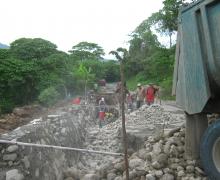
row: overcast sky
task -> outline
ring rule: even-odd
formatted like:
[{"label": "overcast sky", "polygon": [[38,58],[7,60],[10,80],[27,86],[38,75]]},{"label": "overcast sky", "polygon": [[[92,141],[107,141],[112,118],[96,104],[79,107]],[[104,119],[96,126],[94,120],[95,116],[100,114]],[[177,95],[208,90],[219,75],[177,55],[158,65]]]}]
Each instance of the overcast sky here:
[{"label": "overcast sky", "polygon": [[126,47],[126,43],[129,39],[128,35],[144,20],[148,18],[152,13],[158,11],[162,6],[162,0],[0,0],[0,12],[1,16],[0,29],[0,42],[8,45],[15,40],[22,37],[31,38],[35,38],[39,37],[50,41],[56,44],[60,50],[66,51],[70,50],[72,46],[82,41],[94,42],[103,47],[106,53],[119,47]]}]

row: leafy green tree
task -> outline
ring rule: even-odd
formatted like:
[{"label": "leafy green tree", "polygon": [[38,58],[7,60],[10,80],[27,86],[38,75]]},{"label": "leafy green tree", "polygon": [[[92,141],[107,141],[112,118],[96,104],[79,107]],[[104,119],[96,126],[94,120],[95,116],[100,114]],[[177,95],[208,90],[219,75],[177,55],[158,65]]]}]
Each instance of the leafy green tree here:
[{"label": "leafy green tree", "polygon": [[110,61],[104,62],[103,63],[104,74],[103,76],[106,80],[108,82],[116,82],[120,80],[120,73],[119,68],[120,70],[119,65],[119,63],[117,61],[111,60]]},{"label": "leafy green tree", "polygon": [[6,59],[10,57],[10,53],[9,49],[0,49],[0,61],[4,59]]},{"label": "leafy green tree", "polygon": [[95,78],[95,75],[91,72],[91,68],[85,68],[87,67],[82,64],[84,63],[80,63],[79,66],[74,68],[73,73],[74,78],[75,82],[77,85],[77,89],[78,91],[84,89],[84,92],[86,96],[88,86],[93,86]]},{"label": "leafy green tree", "polygon": [[49,41],[39,38],[33,38],[35,39],[27,38],[21,38],[16,40],[10,44],[10,50],[12,55],[16,58],[23,60],[28,60],[35,59],[39,60],[40,59],[48,56],[56,52],[57,50],[56,51],[57,46]]},{"label": "leafy green tree", "polygon": [[0,113],[10,112],[15,106],[19,106],[31,103],[37,100],[45,105],[53,105],[57,99],[65,97],[75,91],[82,92],[82,89],[86,91],[88,87],[92,86],[96,79],[105,78],[110,81],[116,80],[119,75],[116,69],[118,68],[118,64],[110,61],[97,61],[104,53],[104,49],[93,43],[81,44],[83,48],[77,47],[83,53],[84,50],[90,52],[89,56],[85,56],[82,62],[76,60],[79,58],[56,49],[56,45],[48,41],[39,38],[35,39],[25,38],[21,38],[13,42],[10,49],[0,49]]},{"label": "leafy green tree", "polygon": [[3,97],[8,99],[13,100],[14,104],[26,104],[32,101],[36,96],[37,91],[35,86],[37,81],[37,70],[35,62],[23,62],[25,61],[9,58],[11,59],[7,59],[3,60],[0,66],[0,98],[4,98]]},{"label": "leafy green tree", "polygon": [[92,60],[86,60],[80,63],[81,64],[87,69],[90,69],[91,73],[95,75],[96,80],[99,79],[103,78],[104,76],[105,71],[104,66],[105,62],[99,61],[92,59],[94,60],[90,59]]},{"label": "leafy green tree", "polygon": [[61,96],[57,90],[53,87],[50,87],[46,89],[41,92],[38,98],[41,104],[42,103],[44,105],[49,106],[54,105],[61,97]]},{"label": "leafy green tree", "polygon": [[49,87],[54,87],[60,92],[63,97],[67,96],[68,92],[72,89],[73,89],[73,76],[71,70],[72,72],[73,65],[71,59],[68,54],[64,53],[56,53],[44,58],[38,62],[39,67],[40,67],[38,75],[40,80],[39,81],[37,88],[41,91]]},{"label": "leafy green tree", "polygon": [[[125,63],[125,71],[128,77],[130,77],[139,73],[144,70],[144,68],[143,64],[152,53],[157,50],[157,48],[161,46],[158,40],[157,41],[157,36],[153,34],[151,30],[146,23],[143,23],[139,25],[132,34],[131,36],[131,40],[128,42],[130,43],[129,50],[129,57]],[[146,27],[143,26],[146,25]]]},{"label": "leafy green tree", "polygon": [[71,48],[73,49],[69,51],[72,55],[73,56],[82,61],[84,60],[91,59],[103,59],[102,56],[105,55],[104,51],[102,47],[95,43],[85,42],[81,42]]},{"label": "leafy green tree", "polygon": [[[148,18],[148,24],[150,24],[150,26],[154,25],[159,33],[167,35],[170,37],[170,48],[172,45],[172,40],[171,38],[173,33],[177,31],[178,27],[178,12],[181,6],[184,6],[188,4],[188,1],[186,4],[185,0],[164,0],[163,3],[164,7],[162,9],[157,12],[152,14],[150,18]],[[189,2],[193,2],[193,0],[192,0]]]}]

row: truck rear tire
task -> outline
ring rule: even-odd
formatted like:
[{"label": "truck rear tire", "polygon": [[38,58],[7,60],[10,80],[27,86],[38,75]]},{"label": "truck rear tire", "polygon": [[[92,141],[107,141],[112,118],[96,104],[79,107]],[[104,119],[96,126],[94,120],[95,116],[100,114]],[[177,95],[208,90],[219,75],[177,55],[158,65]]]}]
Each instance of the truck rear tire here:
[{"label": "truck rear tire", "polygon": [[210,179],[211,180],[216,180],[220,179],[220,120],[217,120],[217,121],[209,126],[205,132],[202,139],[200,150],[200,157],[202,161],[204,169]]}]

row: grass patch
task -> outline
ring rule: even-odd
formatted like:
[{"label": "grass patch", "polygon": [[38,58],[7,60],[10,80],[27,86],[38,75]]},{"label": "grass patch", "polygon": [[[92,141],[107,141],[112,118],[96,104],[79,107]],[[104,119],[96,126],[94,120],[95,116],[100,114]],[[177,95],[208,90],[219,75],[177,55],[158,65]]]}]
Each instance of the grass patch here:
[{"label": "grass patch", "polygon": [[151,81],[147,81],[143,80],[139,81],[137,77],[133,77],[131,78],[126,81],[127,87],[129,90],[133,91],[137,89],[137,84],[140,83],[143,85],[147,84]]}]

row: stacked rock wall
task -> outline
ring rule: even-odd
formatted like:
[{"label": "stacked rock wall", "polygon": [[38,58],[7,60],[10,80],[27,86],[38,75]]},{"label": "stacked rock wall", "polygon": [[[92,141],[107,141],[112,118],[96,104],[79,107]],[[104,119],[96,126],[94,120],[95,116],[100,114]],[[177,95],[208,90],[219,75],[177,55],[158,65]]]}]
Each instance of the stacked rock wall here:
[{"label": "stacked rock wall", "polygon": [[[54,149],[50,148],[44,148],[21,146],[14,145],[0,144],[0,170],[0,180],[21,180],[25,179],[30,180],[30,179],[35,180],[63,180],[63,170],[70,166],[72,166],[77,163],[80,159],[81,154],[73,151],[59,150]],[[72,109],[68,112],[58,112],[58,115],[49,115],[45,118],[36,119],[27,125],[20,127],[9,133],[2,135],[0,139],[21,141],[21,142],[62,146],[79,148],[83,148],[84,139],[86,131],[85,132],[83,127],[88,119],[87,114],[83,111],[76,109],[73,112]]]}]

